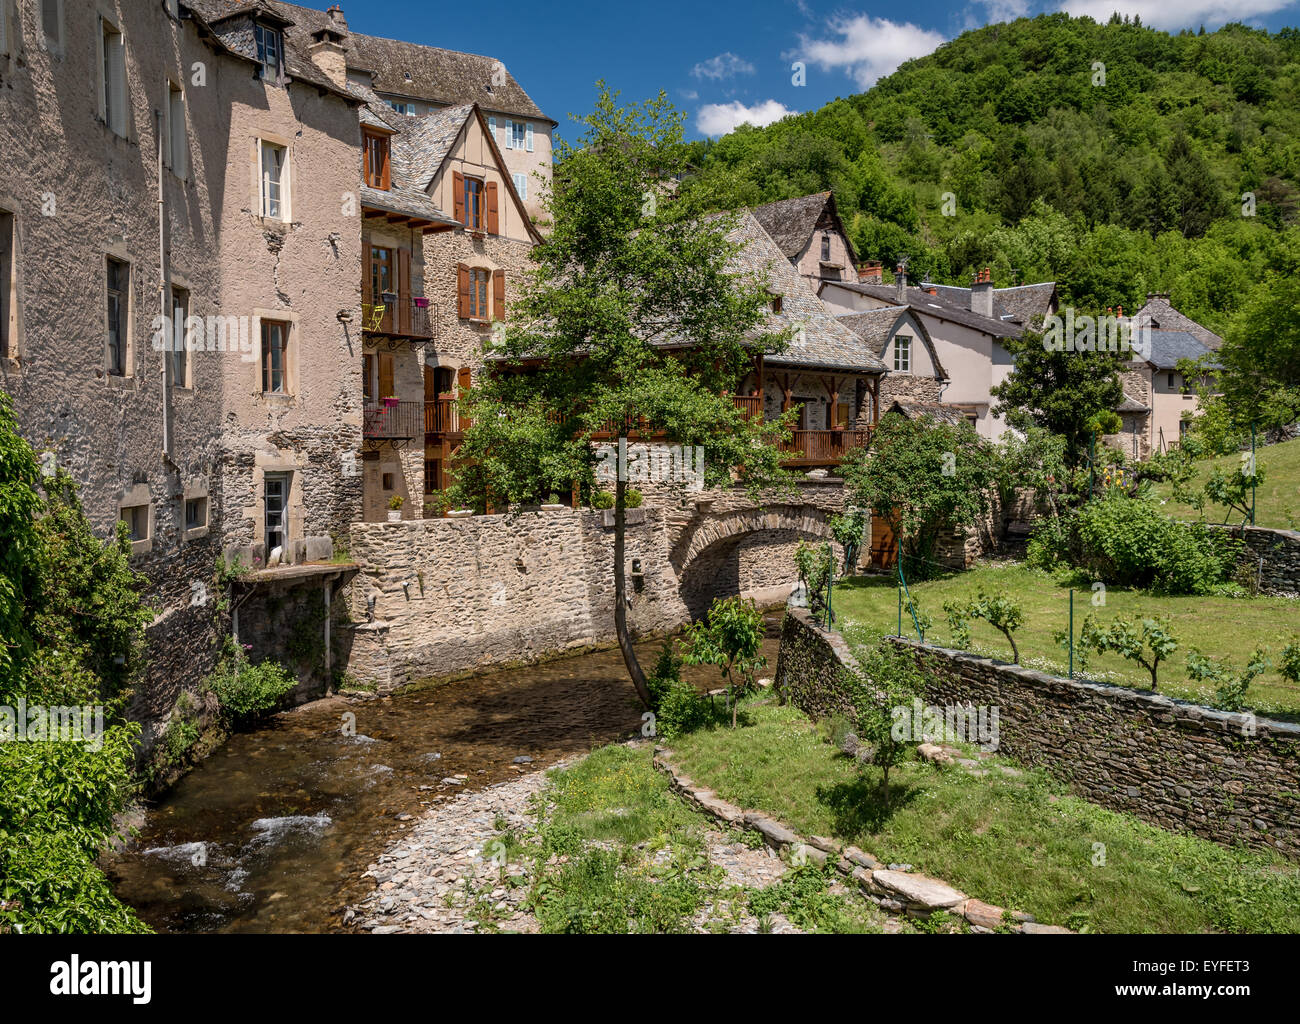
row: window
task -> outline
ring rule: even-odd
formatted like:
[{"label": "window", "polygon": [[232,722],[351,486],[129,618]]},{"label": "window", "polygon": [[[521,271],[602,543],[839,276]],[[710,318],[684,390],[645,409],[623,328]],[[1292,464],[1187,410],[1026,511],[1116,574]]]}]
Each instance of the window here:
[{"label": "window", "polygon": [[380,190],[389,191],[391,186],[390,171],[390,139],[386,136],[364,131],[363,136],[364,162],[364,180],[366,185]]},{"label": "window", "polygon": [[126,263],[110,257],[107,260],[107,372],[113,376],[126,376],[128,368],[128,326],[130,266]]},{"label": "window", "polygon": [[424,494],[429,495],[437,493],[440,489],[439,485],[441,477],[441,459],[424,459]]},{"label": "window", "polygon": [[47,45],[57,48],[62,47],[62,0],[41,0],[41,18],[43,35]]},{"label": "window", "polygon": [[393,271],[394,265],[394,251],[389,248],[370,246],[370,298],[373,303],[382,303],[384,294],[395,292]]},{"label": "window", "polygon": [[15,219],[13,213],[0,209],[0,356],[17,359],[17,319],[14,308],[17,295],[16,281],[15,234]]},{"label": "window", "polygon": [[260,23],[255,23],[254,30],[258,61],[261,65],[260,76],[264,79],[279,80],[281,71],[283,51],[282,35],[280,31]]},{"label": "window", "polygon": [[391,473],[382,473],[382,489],[385,491],[393,491],[395,488],[395,474]]},{"label": "window", "polygon": [[531,123],[509,120],[505,122],[505,149],[524,150],[530,152],[534,151],[534,131]]},{"label": "window", "polygon": [[120,520],[128,526],[129,540],[133,543],[149,540],[149,505],[136,505],[120,508]]},{"label": "window", "polygon": [[415,104],[390,100],[385,100],[385,103],[396,112],[403,115],[412,117],[416,116]]},{"label": "window", "polygon": [[829,262],[831,258],[831,239],[829,233],[823,233],[821,243],[821,262]]},{"label": "window", "polygon": [[490,315],[488,301],[489,271],[475,268],[470,270],[470,300],[468,316],[474,319],[488,319]]},{"label": "window", "polygon": [[285,147],[263,140],[260,145],[261,212],[263,217],[275,219],[285,219],[284,174],[287,152]]},{"label": "window", "polygon": [[466,227],[477,230],[483,230],[484,212],[484,183],[481,179],[466,177],[464,181],[464,217],[463,222]]},{"label": "window", "polygon": [[207,526],[207,498],[201,497],[186,499],[184,512],[185,518],[185,529],[188,531],[202,528]]},{"label": "window", "polygon": [[378,398],[375,365],[376,356],[372,354],[363,354],[363,401],[367,404],[377,404]]},{"label": "window", "polygon": [[8,3],[0,3],[0,56],[8,55],[8,13],[9,7]]},{"label": "window", "polygon": [[487,120],[490,136],[491,134],[493,142],[498,142],[499,138],[497,132],[497,124],[495,116],[489,116]]},{"label": "window", "polygon": [[1175,388],[1175,382],[1176,374],[1172,372],[1168,373],[1168,386],[1171,391]]},{"label": "window", "polygon": [[911,366],[910,354],[911,338],[906,336],[896,336],[895,340],[894,361],[894,370],[900,372],[910,372]]},{"label": "window", "polygon": [[527,197],[528,175],[521,173],[514,173],[512,176],[515,189],[521,201],[527,201]]},{"label": "window", "polygon": [[277,548],[284,549],[287,539],[287,513],[291,483],[291,474],[267,474],[264,481],[265,495],[264,499],[265,517],[265,542],[267,557]]},{"label": "window", "polygon": [[190,301],[189,293],[186,289],[172,288],[172,327],[171,350],[171,383],[173,387],[185,388],[190,387],[188,355],[186,343],[186,324],[189,315]]},{"label": "window", "polygon": [[101,45],[102,66],[101,111],[104,123],[119,136],[126,137],[127,129],[126,102],[127,104],[124,36],[109,22],[101,17]]},{"label": "window", "polygon": [[266,394],[288,394],[287,367],[289,325],[283,322],[262,320],[261,324],[262,342],[262,391]]},{"label": "window", "polygon": [[188,175],[188,163],[189,153],[184,93],[180,86],[168,83],[167,123],[167,147],[168,165],[178,178],[186,179]]}]

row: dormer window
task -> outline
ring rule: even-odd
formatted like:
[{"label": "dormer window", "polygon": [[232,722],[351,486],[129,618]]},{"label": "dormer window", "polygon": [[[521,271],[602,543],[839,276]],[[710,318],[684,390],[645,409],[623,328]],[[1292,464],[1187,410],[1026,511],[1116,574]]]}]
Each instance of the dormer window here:
[{"label": "dormer window", "polygon": [[263,79],[278,80],[281,76],[284,52],[283,47],[283,36],[281,30],[255,21],[254,28],[258,62],[261,66],[260,75]]},{"label": "dormer window", "polygon": [[823,233],[821,241],[821,262],[829,262],[831,258],[831,239],[829,233]]}]

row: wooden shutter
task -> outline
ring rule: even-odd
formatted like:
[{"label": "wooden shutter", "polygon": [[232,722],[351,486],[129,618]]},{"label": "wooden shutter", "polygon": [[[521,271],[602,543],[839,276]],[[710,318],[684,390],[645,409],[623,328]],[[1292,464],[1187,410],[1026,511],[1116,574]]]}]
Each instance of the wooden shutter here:
[{"label": "wooden shutter", "polygon": [[493,272],[493,315],[496,320],[505,320],[505,271],[500,269]]},{"label": "wooden shutter", "polygon": [[457,282],[458,317],[464,319],[470,317],[470,305],[471,301],[470,292],[470,268],[464,264],[459,264],[457,270],[458,277]]},{"label": "wooden shutter", "polygon": [[534,130],[533,125],[530,121],[526,126],[526,151],[530,152],[534,152]]},{"label": "wooden shutter", "polygon": [[487,233],[494,235],[499,234],[499,204],[498,199],[499,191],[497,182],[489,181],[486,185],[487,223]]},{"label": "wooden shutter", "polygon": [[405,334],[410,332],[412,315],[411,264],[411,254],[410,249],[397,249],[398,263],[397,269],[398,315],[394,320],[395,326],[399,333]]},{"label": "wooden shutter", "polygon": [[504,122],[505,130],[505,149],[513,149],[513,120],[507,120]]},{"label": "wooden shutter", "polygon": [[465,224],[465,201],[464,176],[459,172],[453,171],[452,179],[453,195],[453,217],[459,224]]},{"label": "wooden shutter", "polygon": [[465,410],[459,403],[464,401],[465,394],[471,387],[472,379],[470,367],[463,367],[458,370],[457,379],[458,399],[458,429],[462,431],[469,429],[471,422],[465,414]]},{"label": "wooden shutter", "polygon": [[368,403],[373,393],[374,356],[369,354],[363,355],[363,400]]},{"label": "wooden shutter", "polygon": [[392,353],[379,353],[379,399],[395,397],[394,374],[394,359]]},{"label": "wooden shutter", "polygon": [[423,368],[424,393],[426,402],[431,402],[436,400],[437,396],[436,371],[433,367],[426,365]]}]

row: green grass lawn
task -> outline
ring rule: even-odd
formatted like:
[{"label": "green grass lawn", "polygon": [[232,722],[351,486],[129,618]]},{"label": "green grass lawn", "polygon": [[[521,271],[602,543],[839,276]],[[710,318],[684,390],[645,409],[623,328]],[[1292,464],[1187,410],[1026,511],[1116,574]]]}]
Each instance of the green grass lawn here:
[{"label": "green grass lawn", "polygon": [[[1186,651],[1195,645],[1208,656],[1242,666],[1253,650],[1262,646],[1275,664],[1251,686],[1247,700],[1258,712],[1300,721],[1300,689],[1284,680],[1275,667],[1280,649],[1300,631],[1300,606],[1289,598],[1157,597],[1145,592],[1108,588],[1105,607],[1093,608],[1091,590],[1075,590],[1075,639],[1086,615],[1094,612],[1103,624],[1121,616],[1133,618],[1168,615],[1181,649],[1160,668],[1160,692],[1203,703],[1213,697],[1214,686],[1189,681],[1186,671]],[[964,572],[910,587],[921,609],[934,621],[926,640],[946,646],[952,638],[942,605],[971,598],[981,586],[989,593],[1007,593],[1023,606],[1026,622],[1015,634],[1022,664],[1065,676],[1069,657],[1052,637],[1068,625],[1068,590],[1046,574],[1017,565],[989,563]],[[863,577],[837,583],[833,597],[838,627],[851,643],[862,643],[879,634],[898,632],[897,584],[892,577]],[[1148,688],[1149,676],[1141,666],[1113,654],[1091,656],[1086,676],[1099,681]],[[975,652],[1010,661],[1012,652],[1002,635],[980,620],[970,625]],[[905,610],[903,633],[916,636]]]},{"label": "green grass lawn", "polygon": [[806,716],[769,698],[742,704],[742,728],[720,726],[679,737],[671,745],[679,764],[695,781],[710,786],[730,802],[772,814],[803,835],[831,835],[855,843],[887,863],[903,862],[985,901],[1034,914],[1041,921],[1096,932],[1300,932],[1300,866],[1267,854],[1226,849],[1210,842],[1171,833],[1078,799],[1043,773],[993,758],[981,766],[989,775],[977,778],[959,766],[941,768],[924,762],[910,761],[891,772],[891,802],[887,810],[879,796],[877,769],[864,772],[816,733]]},{"label": "green grass lawn", "polygon": [[[1257,463],[1265,471],[1266,481],[1256,492],[1256,521],[1259,526],[1283,529],[1296,529],[1300,524],[1300,439],[1257,449]],[[1237,454],[1199,462],[1191,486],[1199,490],[1208,478],[1213,467],[1218,466],[1229,472],[1237,471],[1241,465],[1241,455]],[[1155,487],[1155,493],[1166,502],[1164,509],[1175,518],[1193,520],[1199,518],[1196,509],[1172,499],[1172,485],[1165,484]],[[1229,513],[1226,508],[1206,504],[1205,515],[1208,522],[1222,523]]]}]

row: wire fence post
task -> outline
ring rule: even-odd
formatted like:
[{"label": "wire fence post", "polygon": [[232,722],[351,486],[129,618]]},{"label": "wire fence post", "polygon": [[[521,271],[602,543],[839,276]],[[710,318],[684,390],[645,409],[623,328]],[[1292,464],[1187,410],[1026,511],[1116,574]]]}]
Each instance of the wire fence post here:
[{"label": "wire fence post", "polygon": [[1074,593],[1072,589],[1069,592],[1069,642],[1068,646],[1069,652],[1069,667],[1068,678],[1073,679],[1074,647]]},{"label": "wire fence post", "polygon": [[1252,420],[1251,467],[1251,517],[1250,521],[1252,526],[1256,526],[1256,485],[1257,475],[1256,452],[1256,424]]},{"label": "wire fence post", "polygon": [[828,575],[827,588],[826,613],[826,630],[831,631],[833,619],[832,601],[834,578],[834,562],[832,553],[830,570]]},{"label": "wire fence post", "polygon": [[897,636],[901,639],[902,633],[902,591],[901,580],[897,589],[898,597],[898,621]]},{"label": "wire fence post", "polygon": [[903,593],[907,594],[908,609],[913,621],[920,642],[924,643],[924,636],[920,628],[916,610],[905,577],[903,569],[901,546],[901,537],[898,546],[898,572],[901,585],[899,593],[900,606],[899,623],[899,636],[902,636],[901,623],[901,604]]}]

